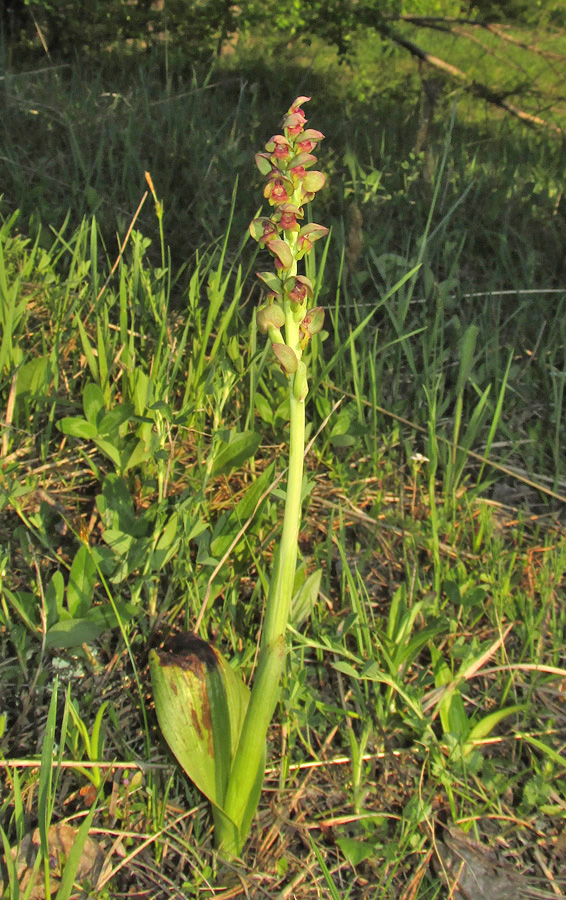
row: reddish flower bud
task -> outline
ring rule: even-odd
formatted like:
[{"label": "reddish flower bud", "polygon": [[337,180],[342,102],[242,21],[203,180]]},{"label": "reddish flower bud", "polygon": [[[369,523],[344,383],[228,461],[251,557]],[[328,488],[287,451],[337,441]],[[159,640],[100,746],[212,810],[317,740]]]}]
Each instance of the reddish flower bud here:
[{"label": "reddish flower bud", "polygon": [[261,217],[256,219],[255,219],[250,223],[249,230],[252,237],[262,245],[263,245],[278,237],[278,230],[276,224],[270,219],[266,217]]},{"label": "reddish flower bud", "polygon": [[295,179],[300,180],[304,179],[307,173],[303,165],[299,165],[289,170],[289,174]]},{"label": "reddish flower bud", "polygon": [[281,218],[281,227],[285,230],[294,230],[299,227],[296,218],[296,214],[293,212],[283,212]]},{"label": "reddish flower bud", "polygon": [[274,135],[265,145],[266,150],[269,152],[274,160],[287,160],[290,156],[290,141],[282,135]]},{"label": "reddish flower bud", "polygon": [[304,103],[310,101],[311,97],[305,96],[300,96],[295,99],[288,110],[288,114],[295,113],[293,112],[299,111],[304,114],[302,110],[299,110],[299,107]]},{"label": "reddish flower bud", "polygon": [[307,120],[301,110],[298,111],[286,117],[284,121],[284,129],[289,136],[294,137],[301,133],[303,129],[303,126]]},{"label": "reddish flower bud", "polygon": [[303,152],[310,153],[315,147],[316,143],[324,139],[324,135],[319,131],[312,129],[306,129],[301,137],[301,141],[296,143],[296,147],[299,152]]},{"label": "reddish flower bud", "polygon": [[310,251],[314,242],[328,234],[328,228],[315,223],[311,223],[301,227],[297,241],[297,249],[300,255],[300,258]]},{"label": "reddish flower bud", "polygon": [[300,226],[296,218],[303,218],[304,214],[302,208],[290,203],[285,203],[278,206],[277,210],[273,215],[272,219],[276,223],[277,227],[287,231],[299,231]]},{"label": "reddish flower bud", "polygon": [[269,181],[266,185],[264,191],[264,195],[272,205],[288,202],[290,198],[285,187],[284,179],[276,178]]},{"label": "reddish flower bud", "polygon": [[273,239],[277,236],[277,230],[270,220],[262,223],[263,231],[263,242],[267,242]]},{"label": "reddish flower bud", "polygon": [[310,97],[302,96],[295,99],[289,109],[284,119],[283,125],[285,130],[289,136],[294,137],[301,133],[304,125],[307,121],[303,110],[301,104],[310,100]]},{"label": "reddish flower bud", "polygon": [[284,285],[285,292],[290,300],[299,304],[303,304],[308,298],[312,298],[313,294],[313,289],[311,281],[305,276],[298,275],[291,278],[286,281]]}]

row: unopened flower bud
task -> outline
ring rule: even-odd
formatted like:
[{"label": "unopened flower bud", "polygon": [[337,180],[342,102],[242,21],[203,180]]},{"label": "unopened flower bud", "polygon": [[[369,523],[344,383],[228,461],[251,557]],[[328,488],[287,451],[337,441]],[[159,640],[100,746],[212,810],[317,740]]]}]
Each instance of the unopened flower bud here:
[{"label": "unopened flower bud", "polygon": [[294,374],[293,379],[293,394],[297,402],[304,402],[308,392],[307,369],[305,363],[301,360],[298,361],[297,369]]}]

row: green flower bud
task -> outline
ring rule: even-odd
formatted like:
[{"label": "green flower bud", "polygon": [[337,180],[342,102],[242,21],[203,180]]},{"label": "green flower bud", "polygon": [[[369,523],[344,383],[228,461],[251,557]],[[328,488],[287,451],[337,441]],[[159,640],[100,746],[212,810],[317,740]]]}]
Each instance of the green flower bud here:
[{"label": "green flower bud", "polygon": [[259,330],[263,333],[267,333],[270,327],[280,329],[285,323],[285,315],[283,310],[276,302],[259,308],[256,314],[256,320]]}]

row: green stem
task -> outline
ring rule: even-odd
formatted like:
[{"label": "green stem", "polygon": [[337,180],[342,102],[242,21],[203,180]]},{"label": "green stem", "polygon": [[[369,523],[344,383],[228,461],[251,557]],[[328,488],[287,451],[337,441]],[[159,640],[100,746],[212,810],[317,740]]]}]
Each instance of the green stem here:
[{"label": "green stem", "polygon": [[[259,797],[258,788],[263,778],[265,743],[268,728],[279,698],[285,662],[285,637],[292,599],[298,549],[298,538],[301,516],[302,485],[305,436],[305,402],[296,400],[293,391],[293,375],[289,379],[290,415],[290,432],[289,463],[283,527],[280,544],[276,553],[266,606],[260,655],[249,704],[232,767],[223,812],[238,828],[240,840],[239,853],[245,841]],[[286,342],[300,356],[299,311],[286,301]],[[226,855],[234,854],[234,836],[229,827],[221,828],[216,833],[216,842]]]},{"label": "green stem", "polygon": [[293,394],[291,375],[290,396],[290,440],[289,465],[282,536],[275,560],[266,607],[262,639],[262,646],[268,646],[274,639],[285,634],[290,611],[296,568],[301,511],[305,423],[305,403],[296,400]]}]

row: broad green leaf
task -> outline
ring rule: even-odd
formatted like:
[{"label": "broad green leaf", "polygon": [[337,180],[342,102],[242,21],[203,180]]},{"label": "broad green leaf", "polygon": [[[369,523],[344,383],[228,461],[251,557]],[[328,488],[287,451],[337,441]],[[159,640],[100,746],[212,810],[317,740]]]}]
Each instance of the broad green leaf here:
[{"label": "broad green leaf", "polygon": [[102,436],[107,436],[119,430],[122,425],[130,420],[134,415],[134,404],[126,403],[118,406],[103,415],[98,424],[98,433]]},{"label": "broad green leaf", "polygon": [[125,533],[118,529],[109,528],[104,531],[102,536],[104,541],[111,547],[113,552],[118,556],[126,556],[134,546],[138,539],[137,537],[129,533]]},{"label": "broad green leaf", "polygon": [[46,634],[46,647],[52,649],[61,649],[79,646],[85,643],[92,643],[105,631],[107,626],[103,624],[96,624],[87,618],[77,619],[61,620],[49,629]]},{"label": "broad green leaf", "polygon": [[47,616],[47,626],[48,628],[57,622],[60,612],[63,607],[65,586],[63,574],[58,569],[52,577],[45,590],[45,597]]},{"label": "broad green leaf", "polygon": [[261,649],[249,706],[243,723],[238,747],[233,762],[224,809],[229,818],[238,826],[242,843],[247,835],[256,809],[264,773],[265,747],[265,737],[280,694],[280,684],[285,658],[285,637],[281,635]]},{"label": "broad green leaf", "polygon": [[96,426],[80,417],[65,417],[57,423],[57,426],[62,433],[74,437],[86,439],[92,439],[96,437],[97,433]]},{"label": "broad green leaf", "polygon": [[17,375],[16,394],[17,398],[40,397],[46,393],[51,373],[49,363],[49,356],[39,356],[25,363],[19,367]]},{"label": "broad green leaf", "polygon": [[261,436],[257,433],[253,431],[245,431],[236,434],[233,440],[222,450],[218,454],[214,462],[212,469],[212,475],[217,476],[223,474],[227,474],[233,468],[240,466],[255,454],[261,442]]},{"label": "broad green leaf", "polygon": [[101,627],[104,630],[108,630],[119,626],[117,615],[123,623],[129,621],[137,615],[139,611],[135,605],[131,603],[121,602],[115,602],[113,607],[108,603],[91,608],[83,621],[91,623],[97,628]]},{"label": "broad green leaf", "polygon": [[254,406],[263,421],[271,425],[273,421],[274,412],[272,404],[260,393],[256,393],[254,399]]},{"label": "broad green leaf", "polygon": [[356,439],[353,435],[347,434],[340,435],[331,436],[330,441],[333,447],[339,448],[342,447],[350,447],[356,443]]},{"label": "broad green leaf", "polygon": [[131,495],[123,478],[115,473],[110,473],[104,480],[102,493],[97,496],[96,500],[97,506],[106,527],[112,527],[130,534],[135,534],[136,517]]},{"label": "broad green leaf", "polygon": [[453,691],[449,691],[442,700],[447,702],[448,710],[449,732],[455,736],[459,743],[463,743],[468,739],[470,730],[468,717],[466,713],[463,699],[459,689]]},{"label": "broad green leaf", "polygon": [[121,449],[118,445],[119,441],[96,437],[96,445],[114,464],[119,471],[121,471],[121,466],[122,462],[121,455]]},{"label": "broad green leaf", "polygon": [[150,459],[151,455],[144,441],[140,440],[136,442],[128,442],[126,451],[125,449],[122,454],[121,467],[122,474],[126,472],[138,465],[140,465]]},{"label": "broad green leaf", "polygon": [[97,577],[96,567],[87,547],[83,543],[79,548],[75,556],[71,567],[67,589],[67,607],[71,615],[75,618],[83,616],[92,605],[93,593]]},{"label": "broad green leaf", "polygon": [[[429,648],[432,660],[436,687],[443,687],[449,684],[453,681],[453,675],[450,669],[435,646],[431,643]],[[448,691],[443,694],[439,703],[439,713],[444,734],[451,733],[450,709],[454,693],[453,691]]]},{"label": "broad green leaf", "polygon": [[375,854],[375,847],[371,843],[346,837],[337,837],[336,842],[348,862],[354,867]]},{"label": "broad green leaf", "polygon": [[105,410],[105,404],[104,395],[100,387],[96,383],[89,382],[84,389],[83,398],[83,407],[85,416],[88,422],[98,427],[99,420],[102,416]]},{"label": "broad green leaf", "polygon": [[342,660],[338,660],[333,663],[333,668],[341,673],[353,678],[357,680],[360,676],[356,669],[350,664]]},{"label": "broad green leaf", "polygon": [[249,690],[228,665],[218,651],[196,635],[182,633],[170,640],[161,651],[150,651],[150,670],[154,693],[156,711],[162,733],[180,764],[199,790],[214,804],[223,811],[233,754],[237,746],[243,721],[249,701]]}]

